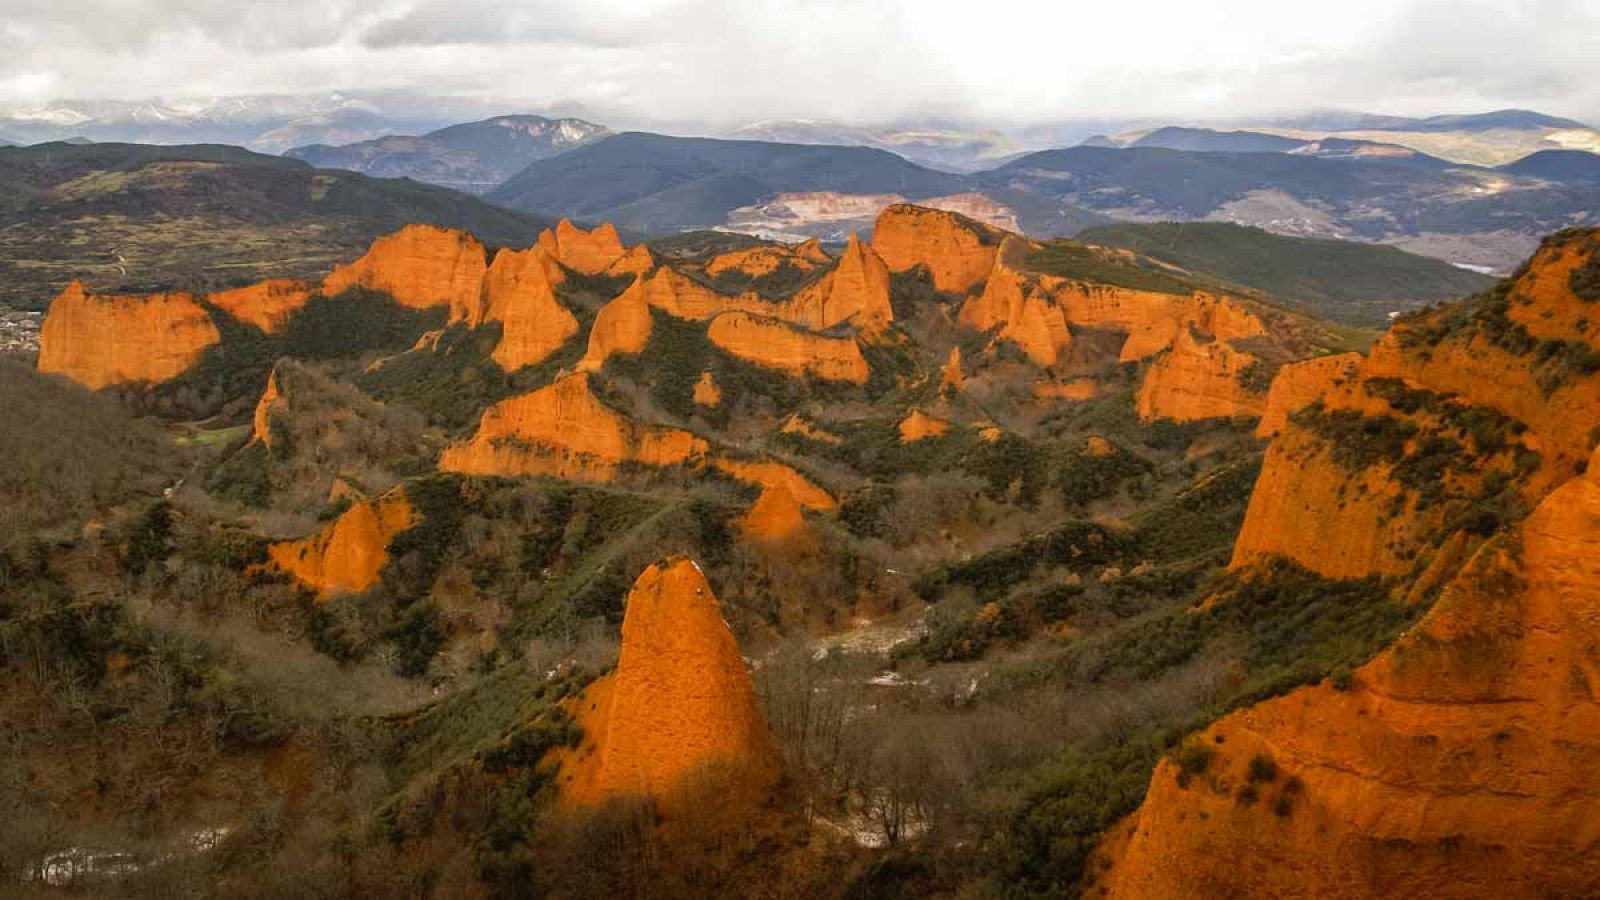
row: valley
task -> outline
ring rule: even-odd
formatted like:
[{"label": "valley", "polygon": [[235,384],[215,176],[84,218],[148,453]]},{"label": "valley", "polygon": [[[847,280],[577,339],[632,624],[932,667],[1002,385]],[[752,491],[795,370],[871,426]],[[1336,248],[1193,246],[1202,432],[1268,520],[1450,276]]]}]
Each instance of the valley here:
[{"label": "valley", "polygon": [[[1527,891],[1592,889],[1580,831],[1552,826],[1503,836],[1479,823],[1587,808],[1582,725],[1504,726],[1487,711],[1515,701],[1529,721],[1571,722],[1586,703],[1581,650],[1589,480],[1600,369],[1590,318],[1600,245],[1593,230],[1561,231],[1505,282],[1355,244],[1297,241],[1229,225],[1115,227],[1049,241],[896,196],[841,247],[699,230],[639,243],[607,224],[485,236],[446,222],[400,226],[319,267],[259,263],[265,282],[106,288],[75,279],[47,306],[36,367],[0,359],[6,469],[0,565],[13,738],[6,801],[50,812],[0,829],[0,870],[22,882],[138,896],[178,892],[390,894],[422,884],[466,896],[939,895],[950,889],[1041,895],[1187,896],[1167,858],[1223,893],[1240,877],[1214,861],[1246,854],[1277,861],[1247,883],[1259,895],[1285,889],[1280,874],[1310,864],[1332,896],[1490,883],[1476,861],[1498,853]],[[1559,774],[1447,766],[1494,728]],[[1350,324],[1387,320],[1402,282],[1471,297],[1402,314],[1383,336]],[[1384,811],[1459,796],[1422,824]],[[1402,878],[1382,861],[1398,847],[1423,864]],[[200,831],[217,836],[202,854],[167,850]],[[51,752],[64,742],[95,748],[81,764]],[[1496,778],[1526,778],[1513,804]]]}]

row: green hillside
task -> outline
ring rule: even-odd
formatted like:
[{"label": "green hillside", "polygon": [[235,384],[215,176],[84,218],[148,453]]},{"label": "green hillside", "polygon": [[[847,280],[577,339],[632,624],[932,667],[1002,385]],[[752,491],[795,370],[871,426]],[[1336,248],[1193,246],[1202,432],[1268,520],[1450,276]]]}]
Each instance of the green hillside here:
[{"label": "green hillside", "polygon": [[377,236],[415,221],[464,228],[493,243],[530,245],[546,223],[534,217],[502,209],[457,192],[401,179],[377,179],[349,172],[316,169],[302,162],[221,145],[165,146],[57,143],[0,150],[0,303],[26,309],[40,309],[75,276],[99,291],[146,290],[156,287],[203,289],[274,276],[319,277],[339,262],[357,256]]},{"label": "green hillside", "polygon": [[1372,326],[1384,324],[1389,312],[1409,310],[1432,301],[1468,295],[1488,288],[1494,279],[1435,259],[1411,254],[1390,246],[1279,236],[1256,228],[1226,223],[1128,223],[1092,228],[1080,233],[1077,239],[1086,243],[1132,250],[1200,277],[1265,292],[1298,305],[1317,316],[1349,324]]}]

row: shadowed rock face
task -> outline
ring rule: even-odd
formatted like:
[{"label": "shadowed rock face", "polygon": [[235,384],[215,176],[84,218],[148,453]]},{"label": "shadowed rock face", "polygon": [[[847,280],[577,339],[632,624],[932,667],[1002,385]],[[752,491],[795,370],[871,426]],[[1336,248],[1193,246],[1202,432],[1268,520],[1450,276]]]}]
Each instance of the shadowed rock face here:
[{"label": "shadowed rock face", "polygon": [[576,718],[586,733],[582,745],[564,758],[559,782],[562,802],[574,806],[595,805],[613,796],[642,795],[663,798],[708,766],[729,766],[758,781],[769,781],[777,771],[775,749],[757,705],[754,689],[736,642],[721,614],[719,603],[696,563],[677,557],[648,567],[639,577],[626,600],[620,658],[614,672],[591,685],[576,705]]},{"label": "shadowed rock face", "polygon": [[319,600],[326,600],[338,594],[364,591],[374,586],[388,558],[388,547],[393,538],[416,523],[417,517],[401,488],[396,488],[375,501],[356,503],[323,529],[304,539],[275,543],[268,546],[269,565],[288,574],[317,593]]},{"label": "shadowed rock face", "polygon": [[[1282,896],[1349,898],[1416,896],[1469,898],[1591,896],[1600,890],[1600,794],[1593,763],[1600,753],[1600,658],[1600,462],[1597,456],[1588,471],[1551,493],[1518,530],[1486,544],[1448,586],[1422,623],[1355,675],[1348,690],[1322,683],[1223,718],[1196,739],[1214,752],[1208,768],[1184,785],[1170,760],[1157,769],[1142,809],[1116,829],[1101,850],[1109,867],[1099,879],[1109,897]],[[1273,776],[1251,778],[1251,760],[1271,760]],[[1238,797],[1250,785],[1255,799]]]},{"label": "shadowed rock face", "polygon": [[205,350],[220,340],[220,334],[199,302],[187,293],[167,293],[138,296],[92,295],[76,280],[54,300],[42,328],[38,370],[60,374],[92,389],[138,382],[162,383],[179,375],[196,363]]}]

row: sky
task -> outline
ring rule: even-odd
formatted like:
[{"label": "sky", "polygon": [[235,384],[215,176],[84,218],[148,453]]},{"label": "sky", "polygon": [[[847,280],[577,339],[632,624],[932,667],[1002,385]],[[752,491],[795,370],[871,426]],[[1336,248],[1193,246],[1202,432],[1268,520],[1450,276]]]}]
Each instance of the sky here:
[{"label": "sky", "polygon": [[573,104],[631,121],[675,121],[728,125],[768,119],[811,118],[870,124],[938,118],[1013,126],[1076,120],[1245,120],[1323,108],[1417,115],[1525,107],[1600,124],[1600,0],[1343,0],[1317,4],[1266,0],[1121,0],[1021,2],[1014,0],[722,0],[521,0],[0,0],[0,107],[15,109],[62,99],[127,99],[400,88],[480,98],[515,98],[530,109]]}]

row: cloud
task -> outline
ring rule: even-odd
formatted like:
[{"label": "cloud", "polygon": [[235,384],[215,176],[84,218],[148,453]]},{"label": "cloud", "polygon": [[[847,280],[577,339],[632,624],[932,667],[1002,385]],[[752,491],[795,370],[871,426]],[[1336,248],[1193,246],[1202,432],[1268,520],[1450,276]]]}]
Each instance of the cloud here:
[{"label": "cloud", "polygon": [[1121,0],[1112,4],[1044,4],[1019,0],[743,0],[737,4],[704,0],[287,0],[222,4],[204,0],[0,0],[0,105],[39,103],[55,97],[138,97],[403,88],[535,104],[576,101],[619,123],[691,123],[708,127],[795,116],[871,123],[936,116],[1011,125],[1087,119],[1240,119],[1334,106],[1411,115],[1525,105],[1589,120],[1600,120],[1600,81],[1591,76],[1600,51],[1600,5],[1584,0],[1359,0],[1317,5],[1247,0],[1202,4],[1178,0]]}]

